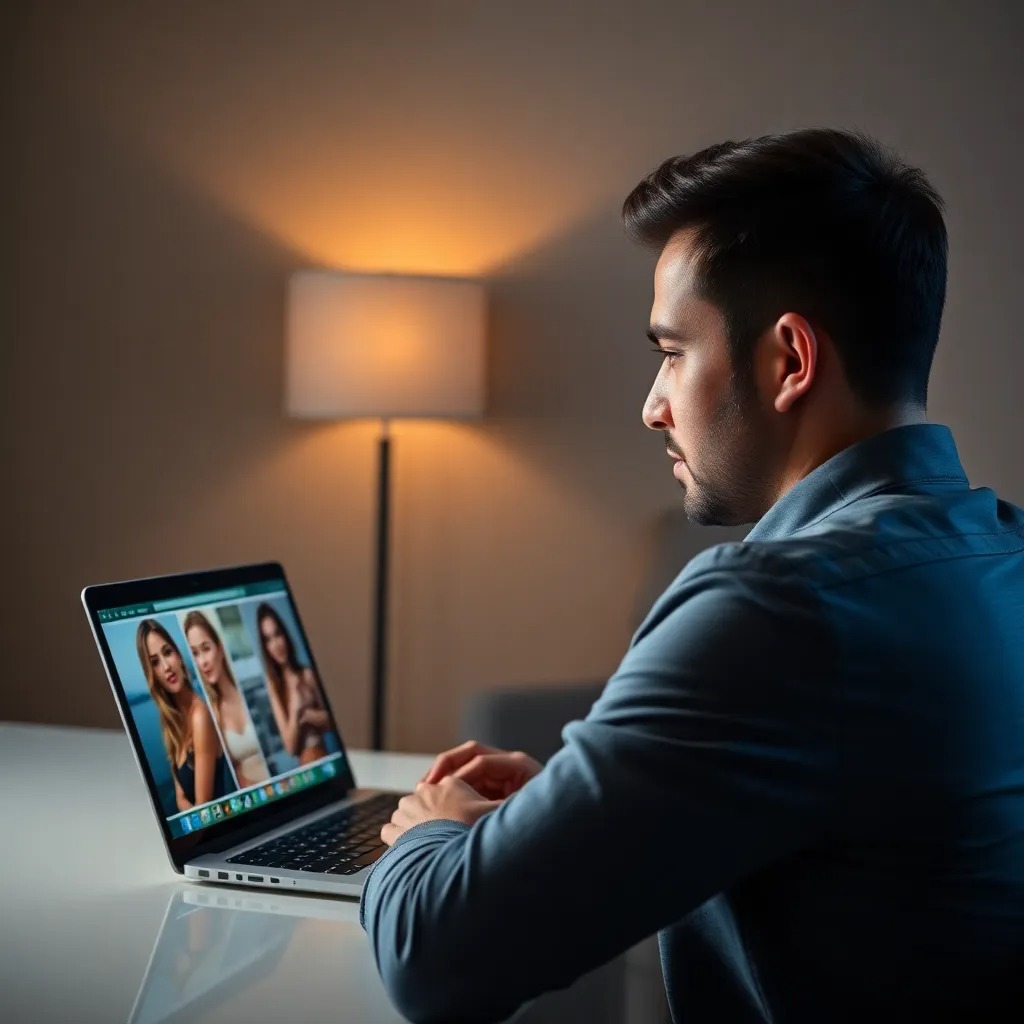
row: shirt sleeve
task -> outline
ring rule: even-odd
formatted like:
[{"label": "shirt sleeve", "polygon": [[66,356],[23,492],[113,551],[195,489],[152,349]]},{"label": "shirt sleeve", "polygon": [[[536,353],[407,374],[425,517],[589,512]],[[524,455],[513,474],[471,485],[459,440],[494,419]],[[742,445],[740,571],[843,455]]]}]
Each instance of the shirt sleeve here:
[{"label": "shirt sleeve", "polygon": [[835,775],[834,649],[813,589],[771,571],[730,567],[720,554],[684,574],[656,604],[587,719],[566,726],[563,747],[536,778],[469,829],[446,821],[411,829],[375,867],[363,892],[361,912],[386,989],[399,1009],[412,1021],[499,1021],[544,991],[564,987],[760,868],[814,840],[825,830]]}]

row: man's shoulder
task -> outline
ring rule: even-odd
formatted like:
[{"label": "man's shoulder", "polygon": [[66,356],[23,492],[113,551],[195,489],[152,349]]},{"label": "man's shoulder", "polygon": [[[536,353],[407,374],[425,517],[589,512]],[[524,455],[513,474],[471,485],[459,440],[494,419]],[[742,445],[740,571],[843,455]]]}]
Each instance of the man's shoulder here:
[{"label": "man's shoulder", "polygon": [[740,541],[716,544],[692,558],[655,602],[634,639],[648,634],[670,617],[682,612],[688,621],[705,623],[709,617],[720,623],[728,621],[733,626],[749,617],[790,615],[799,607],[801,619],[808,613],[816,613],[818,602],[811,574],[804,566],[813,564],[813,555],[803,545]]},{"label": "man's shoulder", "polygon": [[1019,552],[1024,546],[1024,513],[983,489],[958,496],[927,494],[882,494],[859,500],[788,537],[719,544],[694,557],[677,579],[679,583],[709,574],[737,575],[748,578],[751,585],[829,587],[884,573],[948,560]]},{"label": "man's shoulder", "polygon": [[827,556],[827,547],[816,538],[794,538],[782,540],[764,541],[737,541],[718,544],[706,549],[690,560],[676,579],[676,585],[684,585],[700,579],[706,584],[725,583],[728,579],[745,578],[753,585],[784,586],[788,584],[806,586],[811,576],[811,570],[819,560]]}]

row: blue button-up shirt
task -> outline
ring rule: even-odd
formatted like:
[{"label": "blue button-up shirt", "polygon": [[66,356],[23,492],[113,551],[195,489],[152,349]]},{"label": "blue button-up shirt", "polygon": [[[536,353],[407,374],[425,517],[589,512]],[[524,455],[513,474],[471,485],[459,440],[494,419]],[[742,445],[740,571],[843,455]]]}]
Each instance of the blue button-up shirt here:
[{"label": "blue button-up shirt", "polygon": [[[985,1020],[1024,996],[1024,512],[984,488],[970,489],[948,428],[923,423],[892,429],[846,448],[802,479],[767,512],[743,543],[716,546],[693,559],[654,605],[590,715],[563,730],[564,747],[531,782],[472,827],[432,821],[408,830],[373,870],[360,908],[385,984],[399,1008],[414,1021],[500,1020],[529,998],[566,984],[652,933],[659,932],[665,983],[674,1018],[686,1022],[890,1020],[903,1010],[930,1022],[963,1011]],[[1024,1019],[1024,1000],[1008,1019]]]}]

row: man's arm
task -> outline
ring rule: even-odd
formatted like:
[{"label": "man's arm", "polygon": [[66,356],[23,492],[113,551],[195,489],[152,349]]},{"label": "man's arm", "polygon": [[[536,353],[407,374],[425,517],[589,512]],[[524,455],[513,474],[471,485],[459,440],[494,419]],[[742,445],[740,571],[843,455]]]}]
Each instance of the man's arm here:
[{"label": "man's arm", "polygon": [[407,831],[375,868],[364,890],[361,911],[385,985],[399,1009],[412,1020],[502,1020],[529,998],[566,985],[755,871],[819,836],[827,826],[835,775],[834,653],[812,590],[762,571],[736,571],[704,557],[705,570],[685,574],[657,604],[587,720],[566,726],[563,748],[537,777],[472,827],[430,821]]}]

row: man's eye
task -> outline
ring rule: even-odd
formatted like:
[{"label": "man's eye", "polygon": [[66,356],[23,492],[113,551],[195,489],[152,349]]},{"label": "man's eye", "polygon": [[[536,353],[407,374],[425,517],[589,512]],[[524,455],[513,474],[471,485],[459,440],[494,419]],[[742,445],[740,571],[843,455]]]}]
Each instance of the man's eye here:
[{"label": "man's eye", "polygon": [[668,360],[670,366],[674,365],[676,359],[680,357],[681,353],[669,351],[661,348],[662,347],[652,347],[651,351],[663,358]]}]

